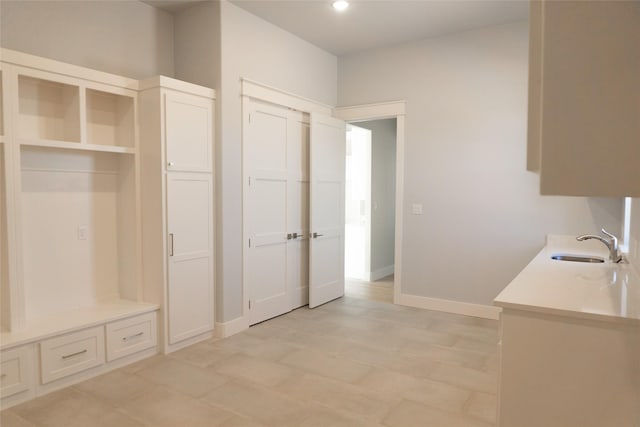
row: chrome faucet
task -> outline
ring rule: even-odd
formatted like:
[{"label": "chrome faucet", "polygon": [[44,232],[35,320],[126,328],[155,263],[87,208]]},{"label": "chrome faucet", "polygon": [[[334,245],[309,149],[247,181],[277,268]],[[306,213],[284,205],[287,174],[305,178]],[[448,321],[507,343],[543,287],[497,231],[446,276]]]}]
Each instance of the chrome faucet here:
[{"label": "chrome faucet", "polygon": [[614,235],[608,232],[604,228],[600,230],[608,237],[608,239],[598,235],[583,235],[576,237],[576,240],[583,241],[593,239],[599,240],[601,242],[606,245],[609,250],[609,259],[614,263],[619,263],[622,261],[622,257],[619,251],[618,240]]}]

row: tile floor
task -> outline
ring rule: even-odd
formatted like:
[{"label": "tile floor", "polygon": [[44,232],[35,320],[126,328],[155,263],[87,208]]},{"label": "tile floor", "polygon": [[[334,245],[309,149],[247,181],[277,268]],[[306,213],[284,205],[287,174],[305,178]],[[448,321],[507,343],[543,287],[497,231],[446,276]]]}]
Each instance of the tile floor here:
[{"label": "tile floor", "polygon": [[166,356],[157,356],[0,412],[1,427],[54,426],[159,426],[328,426],[434,426],[490,426],[495,424],[497,369],[497,322],[403,307],[351,296],[347,296],[312,310],[305,307],[258,325],[230,338],[209,340]]}]

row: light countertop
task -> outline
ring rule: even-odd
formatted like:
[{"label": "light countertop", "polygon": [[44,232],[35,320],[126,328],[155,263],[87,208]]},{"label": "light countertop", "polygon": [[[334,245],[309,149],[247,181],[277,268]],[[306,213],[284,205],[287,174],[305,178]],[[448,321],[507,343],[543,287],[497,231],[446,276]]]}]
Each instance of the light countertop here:
[{"label": "light countertop", "polygon": [[[640,275],[631,264],[613,264],[608,259],[608,249],[601,243],[593,240],[582,242],[575,241],[575,236],[563,236],[549,235],[547,239],[547,244],[538,254],[494,300],[494,304],[501,307],[594,320],[640,322]],[[589,263],[551,260],[551,255],[560,253],[565,254],[596,256],[604,258],[606,263],[593,264]]]}]

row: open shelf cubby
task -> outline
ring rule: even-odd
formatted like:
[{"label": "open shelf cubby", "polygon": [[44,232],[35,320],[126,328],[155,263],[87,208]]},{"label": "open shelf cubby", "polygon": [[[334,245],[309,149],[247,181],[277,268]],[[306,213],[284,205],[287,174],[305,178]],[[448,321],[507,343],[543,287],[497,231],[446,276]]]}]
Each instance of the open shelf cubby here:
[{"label": "open shelf cubby", "polygon": [[135,168],[135,155],[67,149],[21,146],[21,204],[23,256],[23,283],[25,307],[25,317],[27,324],[49,316],[94,306],[103,302],[123,299],[133,301],[138,300],[138,255]]},{"label": "open shelf cubby", "polygon": [[18,121],[18,136],[23,139],[34,140],[54,140],[80,143],[81,138],[80,123],[80,92],[78,86],[56,82],[24,75],[18,75],[19,114]]},{"label": "open shelf cubby", "polygon": [[135,109],[133,97],[109,93],[92,89],[86,89],[87,116],[87,144],[104,145],[126,147],[133,147],[135,139]]}]

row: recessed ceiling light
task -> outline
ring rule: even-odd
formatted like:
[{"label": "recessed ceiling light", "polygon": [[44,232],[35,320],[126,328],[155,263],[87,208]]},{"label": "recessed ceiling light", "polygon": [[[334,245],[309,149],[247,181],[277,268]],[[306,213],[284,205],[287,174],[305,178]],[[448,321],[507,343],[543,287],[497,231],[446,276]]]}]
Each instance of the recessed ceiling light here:
[{"label": "recessed ceiling light", "polygon": [[342,11],[348,8],[349,4],[346,0],[337,0],[332,3],[333,8],[337,10],[338,11]]}]

